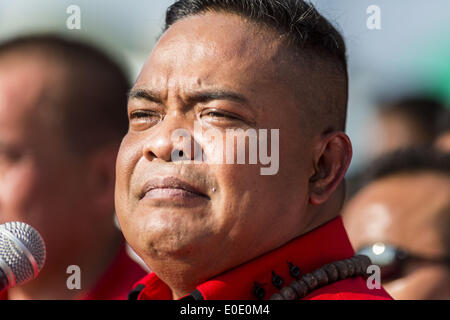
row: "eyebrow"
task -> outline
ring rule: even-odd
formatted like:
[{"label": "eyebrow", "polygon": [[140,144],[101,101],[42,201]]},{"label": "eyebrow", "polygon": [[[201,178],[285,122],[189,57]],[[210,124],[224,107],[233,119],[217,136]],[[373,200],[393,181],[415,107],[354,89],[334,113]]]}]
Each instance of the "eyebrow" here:
[{"label": "eyebrow", "polygon": [[[207,102],[215,100],[228,100],[233,101],[238,103],[247,104],[248,100],[242,95],[238,93],[227,90],[215,89],[213,90],[201,90],[193,92],[187,94],[189,102]],[[142,99],[147,100],[152,102],[161,103],[163,99],[159,93],[152,90],[139,88],[137,89],[133,89],[129,92],[128,97],[130,99]]]},{"label": "eyebrow", "polygon": [[228,100],[233,101],[239,103],[248,103],[247,99],[242,95],[232,91],[216,89],[217,90],[204,90],[193,93],[189,95],[190,99],[197,102],[206,102],[214,100]]},{"label": "eyebrow", "polygon": [[151,90],[145,89],[131,89],[128,94],[128,99],[142,99],[154,102],[160,103],[162,100],[160,96],[157,92]]}]

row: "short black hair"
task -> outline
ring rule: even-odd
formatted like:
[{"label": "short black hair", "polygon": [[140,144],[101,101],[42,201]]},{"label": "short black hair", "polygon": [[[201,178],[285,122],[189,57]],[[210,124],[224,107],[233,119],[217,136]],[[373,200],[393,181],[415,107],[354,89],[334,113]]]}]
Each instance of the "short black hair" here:
[{"label": "short black hair", "polygon": [[450,107],[445,109],[444,109],[438,114],[436,124],[436,132],[438,136],[446,133],[450,132]]},{"label": "short black hair", "polygon": [[379,112],[386,115],[391,114],[402,114],[414,121],[418,126],[422,133],[427,144],[431,144],[439,134],[440,128],[440,122],[445,111],[446,111],[443,103],[438,99],[427,94],[416,94],[412,95],[407,95],[388,100],[378,100],[378,106]]},{"label": "short black hair", "polygon": [[376,159],[369,165],[364,178],[364,184],[389,176],[396,174],[420,172],[429,171],[444,175],[450,175],[450,154],[431,147],[409,147],[411,148],[400,149],[383,155]]},{"label": "short black hair", "polygon": [[[331,61],[334,68],[344,75],[345,84],[343,90],[343,99],[336,98],[330,103],[326,103],[327,110],[323,113],[324,117],[331,117],[338,122],[339,129],[345,130],[348,93],[348,80],[346,50],[344,39],[332,24],[318,12],[311,3],[301,0],[182,0],[178,0],[167,9],[165,23],[165,31],[178,21],[189,16],[199,15],[210,12],[221,12],[235,14],[245,19],[268,27],[287,38],[289,47],[294,48],[295,52],[308,53],[312,60]],[[334,85],[322,86],[327,90],[333,90]],[[332,96],[334,95],[322,92],[321,95]],[[320,114],[315,117],[320,119]],[[324,72],[322,67],[320,72]]]},{"label": "short black hair", "polygon": [[8,40],[0,44],[0,58],[5,55],[23,52],[27,54],[37,52],[39,56],[58,66],[62,66],[66,71],[63,75],[71,85],[66,85],[63,90],[63,102],[50,111],[58,113],[61,118],[61,125],[71,151],[78,153],[87,153],[103,144],[112,143],[119,144],[128,129],[128,121],[126,115],[127,95],[130,85],[125,73],[117,63],[100,49],[81,41],[75,40],[70,40],[54,34],[40,34],[36,35],[26,35]]}]

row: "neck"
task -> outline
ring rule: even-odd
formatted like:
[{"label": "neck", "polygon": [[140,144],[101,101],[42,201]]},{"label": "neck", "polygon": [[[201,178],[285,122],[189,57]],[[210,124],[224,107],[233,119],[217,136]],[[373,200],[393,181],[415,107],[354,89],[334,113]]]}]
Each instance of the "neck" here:
[{"label": "neck", "polygon": [[[79,255],[71,255],[64,259],[56,257],[56,260],[51,258],[49,253],[49,258],[37,279],[31,281],[23,285],[14,288],[8,289],[8,299],[13,300],[65,300],[74,299],[84,296],[94,287],[101,276],[107,269],[117,254],[122,242],[121,234],[116,230],[111,230],[100,239],[95,238],[85,250],[79,250]],[[66,273],[67,267],[74,264],[80,267],[81,273],[81,290],[74,289],[70,290],[67,286],[67,281],[71,274]]]},{"label": "neck", "polygon": [[[205,263],[196,264],[182,263],[178,260],[168,259],[170,260],[159,261],[152,265],[152,271],[156,273],[158,277],[169,287],[172,293],[172,299],[177,300],[189,294],[196,289],[197,286],[218,274],[215,269],[205,270]],[[200,279],[200,275],[199,270],[202,270]]]}]

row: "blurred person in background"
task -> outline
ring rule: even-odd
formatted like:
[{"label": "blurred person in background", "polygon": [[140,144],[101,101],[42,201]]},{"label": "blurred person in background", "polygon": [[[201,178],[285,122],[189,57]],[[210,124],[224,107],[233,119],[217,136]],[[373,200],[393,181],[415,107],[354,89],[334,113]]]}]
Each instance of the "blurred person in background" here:
[{"label": "blurred person in background", "polygon": [[[23,221],[36,228],[43,237],[47,248],[47,261],[38,278],[24,285],[6,290],[0,294],[2,299],[125,299],[131,285],[146,273],[127,256],[123,237],[113,223],[114,209],[115,157],[122,138],[127,130],[127,119],[123,109],[127,102],[128,81],[119,67],[101,52],[86,44],[49,35],[19,37],[0,44],[0,223],[11,221]],[[78,265],[81,271],[81,289],[70,291],[66,283],[69,276],[66,271],[69,265]]]},{"label": "blurred person in background", "polygon": [[438,135],[435,142],[434,146],[442,151],[450,153],[450,105],[448,108],[442,111],[437,120],[437,123]]},{"label": "blurred person in background", "polygon": [[377,138],[373,143],[373,157],[375,158],[383,154],[402,148],[406,148],[416,146],[428,146],[432,145],[437,136],[436,119],[444,109],[443,105],[436,99],[423,95],[412,95],[386,101],[380,102],[376,114],[374,122],[377,135],[372,135]]},{"label": "blurred person in background", "polygon": [[[417,146],[422,147],[427,147],[432,146],[438,136],[439,130],[437,126],[437,121],[445,110],[443,105],[438,99],[426,94],[417,94],[415,95],[405,95],[401,97],[388,99],[379,100],[377,104],[377,108],[372,125],[368,143],[371,145],[369,157],[372,161],[382,155],[400,149],[413,147]],[[356,194],[363,185],[366,167],[363,168],[347,176],[347,200]]]},{"label": "blurred person in background", "polygon": [[381,266],[381,282],[388,292],[396,299],[450,299],[450,155],[430,148],[415,148],[397,151],[383,156],[370,167],[367,183],[344,208],[343,213],[344,223],[355,251],[369,256],[374,264]]}]

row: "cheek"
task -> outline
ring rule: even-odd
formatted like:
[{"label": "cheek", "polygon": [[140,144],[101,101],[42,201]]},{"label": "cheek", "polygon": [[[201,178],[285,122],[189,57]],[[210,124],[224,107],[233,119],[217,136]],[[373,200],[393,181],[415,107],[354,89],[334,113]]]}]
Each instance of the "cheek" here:
[{"label": "cheek", "polygon": [[35,201],[35,191],[39,189],[39,180],[36,168],[31,162],[23,161],[22,163],[11,167],[4,171],[0,183],[0,211],[1,215],[0,219],[3,221],[20,220],[27,220],[26,218],[29,213],[29,208]]},{"label": "cheek", "polygon": [[115,196],[115,204],[117,216],[121,225],[126,228],[126,220],[124,216],[133,212],[132,204],[130,197],[131,178],[137,163],[140,157],[140,144],[128,134],[124,138],[119,149],[116,162],[116,173]]},{"label": "cheek", "polygon": [[137,139],[135,139],[128,134],[124,138],[120,146],[117,157],[116,164],[116,190],[121,190],[121,192],[116,192],[116,195],[121,194],[128,193],[130,186],[131,177],[135,168],[137,162],[141,154],[139,151],[141,150],[140,144],[139,144]]},{"label": "cheek", "polygon": [[281,217],[286,217],[287,223],[293,223],[288,221],[294,216],[299,216],[298,212],[305,201],[304,197],[301,192],[299,185],[290,185],[286,178],[280,175],[272,176],[264,176],[260,175],[259,167],[255,165],[223,165],[213,168],[217,180],[220,187],[219,200],[214,202],[215,208],[218,213],[220,218],[228,224],[228,229],[244,229],[246,234],[250,234],[253,230],[259,233],[258,229],[264,228],[273,223],[282,223]]}]

